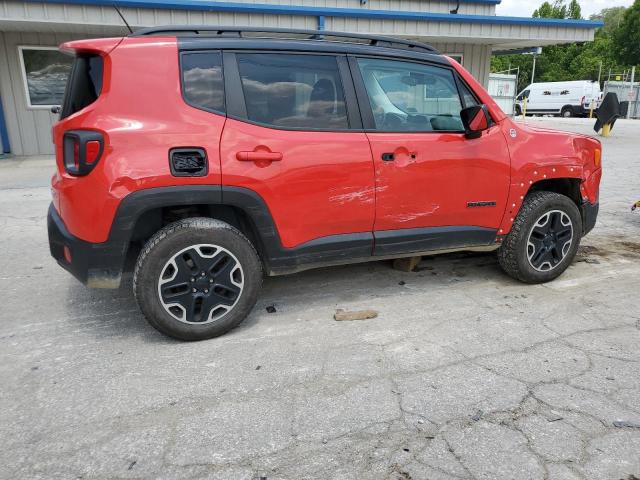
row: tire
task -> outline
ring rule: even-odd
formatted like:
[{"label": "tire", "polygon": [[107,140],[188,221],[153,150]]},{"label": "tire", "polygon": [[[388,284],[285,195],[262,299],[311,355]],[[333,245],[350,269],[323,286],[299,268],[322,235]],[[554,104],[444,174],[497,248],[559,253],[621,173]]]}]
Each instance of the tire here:
[{"label": "tire", "polygon": [[[498,252],[499,264],[508,275],[523,282],[532,284],[548,282],[560,276],[573,261],[580,243],[582,232],[582,221],[580,213],[574,202],[566,196],[552,192],[538,191],[530,194],[526,197],[509,233],[505,238]],[[567,232],[570,228],[570,240]]]},{"label": "tire", "polygon": [[566,118],[570,118],[574,116],[572,107],[568,106],[566,106],[562,108],[561,113],[561,117]]},{"label": "tire", "polygon": [[238,325],[246,318],[256,303],[262,283],[262,266],[256,250],[250,242],[240,231],[228,224],[211,218],[188,218],[168,225],[156,233],[145,245],[139,256],[134,270],[133,289],[138,305],[150,324],[160,332],[176,339],[191,341],[208,339],[224,334]]},{"label": "tire", "polygon": [[522,114],[522,110],[520,106],[519,105],[515,105],[515,116],[521,116]]}]

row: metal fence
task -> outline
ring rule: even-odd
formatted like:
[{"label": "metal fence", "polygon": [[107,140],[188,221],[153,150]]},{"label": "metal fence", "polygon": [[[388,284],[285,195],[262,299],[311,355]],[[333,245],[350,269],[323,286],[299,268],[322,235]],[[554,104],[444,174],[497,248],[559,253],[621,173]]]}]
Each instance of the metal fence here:
[{"label": "metal fence", "polygon": [[507,115],[513,115],[514,109],[515,98],[517,94],[517,75],[513,74],[497,73],[491,73],[489,77],[488,92]]},{"label": "metal fence", "polygon": [[604,95],[610,92],[616,93],[620,102],[629,101],[629,108],[630,118],[640,118],[640,83],[635,83],[620,81],[606,81],[604,88]]}]

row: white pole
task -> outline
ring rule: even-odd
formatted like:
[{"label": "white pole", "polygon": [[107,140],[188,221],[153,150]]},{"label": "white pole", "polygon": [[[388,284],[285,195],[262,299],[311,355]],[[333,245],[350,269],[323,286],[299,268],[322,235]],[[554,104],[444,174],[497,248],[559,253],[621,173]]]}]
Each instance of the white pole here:
[{"label": "white pole", "polygon": [[601,88],[601,82],[600,84],[601,78],[601,76],[603,63],[601,60],[599,64],[598,82],[599,88]]},{"label": "white pole", "polygon": [[635,66],[632,67],[631,76],[630,89],[628,98],[629,104],[627,112],[627,119],[631,119],[631,114],[632,100],[634,91],[635,71]]},{"label": "white pole", "polygon": [[533,84],[534,83],[536,66],[536,60],[537,56],[535,53],[533,56],[533,64],[531,80],[531,84]]}]

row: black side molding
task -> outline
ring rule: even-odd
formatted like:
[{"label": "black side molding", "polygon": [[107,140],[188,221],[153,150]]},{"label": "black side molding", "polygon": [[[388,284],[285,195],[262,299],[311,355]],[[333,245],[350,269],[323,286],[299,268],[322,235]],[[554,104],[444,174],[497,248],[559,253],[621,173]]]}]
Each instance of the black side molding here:
[{"label": "black side molding", "polygon": [[374,232],[375,240],[375,255],[379,256],[454,249],[469,247],[488,246],[495,243],[497,230],[488,228],[469,226],[449,226],[445,227],[437,227],[380,231]]}]

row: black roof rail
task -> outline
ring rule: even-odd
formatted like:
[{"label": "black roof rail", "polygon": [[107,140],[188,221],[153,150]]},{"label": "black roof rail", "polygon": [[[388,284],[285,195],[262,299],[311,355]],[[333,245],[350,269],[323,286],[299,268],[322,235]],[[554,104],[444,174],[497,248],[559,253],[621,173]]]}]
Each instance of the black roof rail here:
[{"label": "black roof rail", "polygon": [[365,40],[372,46],[378,46],[392,48],[419,49],[430,53],[439,54],[435,47],[419,42],[391,37],[320,30],[288,29],[265,27],[225,27],[202,25],[167,25],[140,29],[129,35],[132,37],[158,35],[197,36],[201,35],[205,36],[232,37],[242,38],[244,33],[289,34],[306,36],[311,40],[325,40],[329,37],[341,39]]}]

